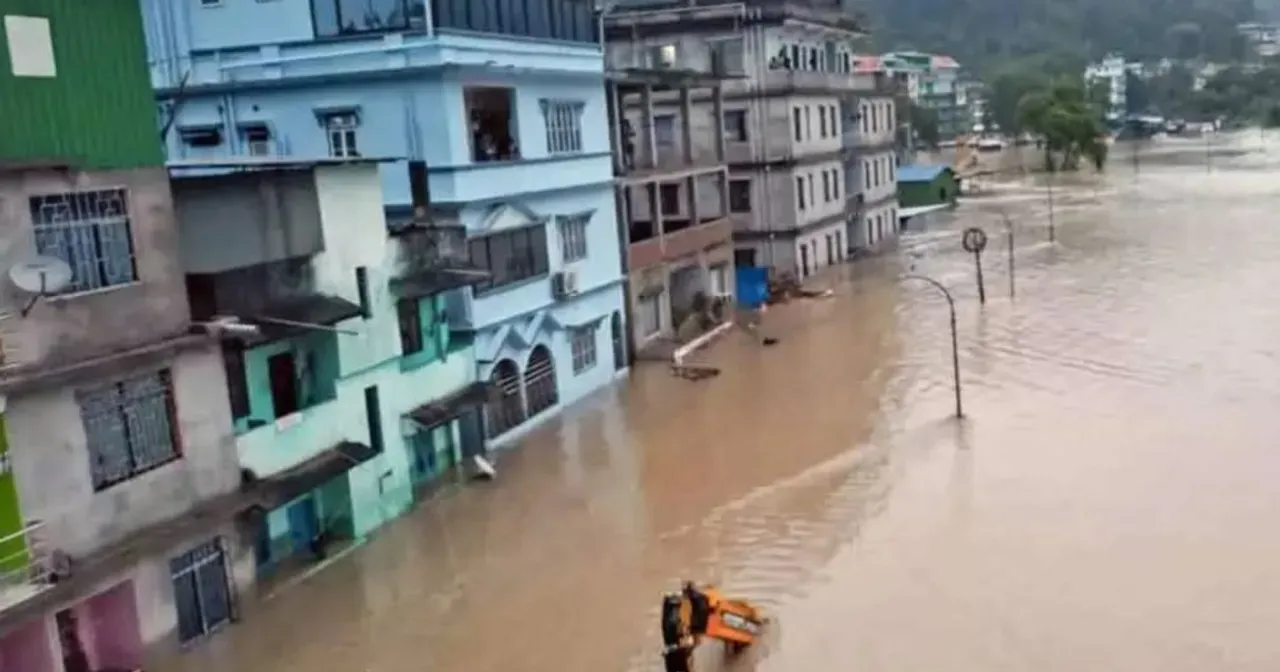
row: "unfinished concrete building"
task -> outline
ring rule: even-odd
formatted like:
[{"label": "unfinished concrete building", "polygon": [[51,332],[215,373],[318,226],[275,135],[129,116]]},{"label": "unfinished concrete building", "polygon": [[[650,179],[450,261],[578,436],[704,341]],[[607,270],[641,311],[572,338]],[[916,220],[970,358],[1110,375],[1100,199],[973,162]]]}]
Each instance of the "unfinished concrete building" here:
[{"label": "unfinished concrete building", "polygon": [[662,353],[673,343],[686,342],[730,317],[733,287],[732,227],[728,218],[728,178],[723,93],[724,81],[732,72],[715,52],[682,51],[670,45],[642,46],[648,12],[624,12],[607,16],[607,28],[615,34],[608,47],[610,120],[617,184],[618,220],[626,235],[623,263],[627,270],[630,352],[639,354]]},{"label": "unfinished concrete building", "polygon": [[[874,74],[854,71],[857,41],[865,35],[862,20],[838,0],[750,0],[734,3],[695,0],[683,3],[626,3],[626,12],[605,15],[611,62],[660,57],[662,62],[713,64],[713,71],[743,75],[723,80],[717,95],[693,95],[694,120],[708,113],[719,124],[693,125],[691,142],[696,149],[723,146],[729,175],[726,191],[737,265],[764,266],[803,278],[846,259],[853,249],[865,246],[862,212],[881,193],[864,194],[861,164],[857,157],[860,97],[877,91]],[[656,124],[657,133],[666,133],[663,123]]]}]

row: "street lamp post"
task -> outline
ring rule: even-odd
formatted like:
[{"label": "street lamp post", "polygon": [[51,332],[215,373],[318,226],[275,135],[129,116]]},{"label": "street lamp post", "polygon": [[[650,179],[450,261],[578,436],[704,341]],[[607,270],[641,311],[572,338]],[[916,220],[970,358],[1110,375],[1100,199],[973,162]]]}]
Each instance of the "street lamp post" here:
[{"label": "street lamp post", "polygon": [[927,276],[915,274],[909,274],[902,277],[906,279],[918,280],[927,283],[942,293],[948,302],[951,338],[955,407],[955,416],[958,420],[963,417],[961,379],[959,367],[957,325],[956,311],[954,298],[946,287],[939,282]]}]

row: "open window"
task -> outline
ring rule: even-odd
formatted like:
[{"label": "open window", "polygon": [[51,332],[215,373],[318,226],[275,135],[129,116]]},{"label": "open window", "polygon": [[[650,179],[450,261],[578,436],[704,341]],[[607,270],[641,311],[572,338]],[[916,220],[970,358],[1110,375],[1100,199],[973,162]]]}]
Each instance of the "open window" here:
[{"label": "open window", "polygon": [[270,129],[266,124],[256,123],[242,126],[240,130],[249,156],[269,156],[275,153]]},{"label": "open window", "polygon": [[469,87],[464,90],[464,97],[471,134],[472,159],[476,162],[505,161],[520,159],[517,139],[514,89],[505,87]]},{"label": "open window", "polygon": [[220,146],[223,141],[222,127],[218,125],[195,126],[179,127],[178,132],[179,137],[184,144],[190,147],[206,148]]}]

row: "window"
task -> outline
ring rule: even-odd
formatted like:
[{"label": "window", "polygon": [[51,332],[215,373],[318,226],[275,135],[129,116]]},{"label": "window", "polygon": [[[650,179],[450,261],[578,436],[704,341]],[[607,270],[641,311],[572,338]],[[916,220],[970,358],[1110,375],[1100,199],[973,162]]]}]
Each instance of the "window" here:
[{"label": "window", "polygon": [[573,328],[570,332],[570,340],[573,370],[575,374],[580,374],[594,367],[597,361],[596,336],[596,328],[592,326]]},{"label": "window", "polygon": [[679,201],[680,194],[679,185],[675,184],[662,184],[659,189],[660,205],[661,214],[668,216],[674,216],[679,215],[681,210]]},{"label": "window", "polygon": [[490,397],[485,406],[486,421],[484,424],[487,436],[491,438],[497,437],[522,423],[526,418],[521,391],[520,373],[517,365],[511,359],[503,359],[496,364],[489,379],[497,393],[495,397]]},{"label": "window", "polygon": [[661,293],[653,296],[643,298],[639,301],[638,311],[642,337],[647,339],[661,332],[661,314],[662,298]]},{"label": "window", "polygon": [[169,371],[165,369],[94,388],[78,391],[76,396],[85,433],[94,490],[102,490],[181,457],[176,410]]},{"label": "window", "polygon": [[827,106],[818,106],[819,114],[819,123],[820,129],[819,138],[827,138]]},{"label": "window", "polygon": [[802,141],[802,125],[801,108],[797,106],[793,110],[794,140],[798,142]]},{"label": "window", "polygon": [[205,126],[195,126],[181,127],[177,129],[178,136],[182,143],[190,147],[206,148],[211,147],[216,147],[222,144],[223,140],[221,126],[217,125],[209,125]]},{"label": "window", "polygon": [[864,190],[869,190],[871,187],[871,163],[868,159],[861,162],[862,166]]},{"label": "window", "polygon": [[423,22],[421,6],[415,11],[411,6],[410,0],[310,0],[316,37],[325,37],[399,31],[421,26]]},{"label": "window", "polygon": [[419,299],[402,299],[397,302],[396,306],[402,355],[407,355],[419,352],[424,349],[424,337],[419,312]]},{"label": "window", "polygon": [[816,204],[815,183],[814,176],[810,173],[808,176],[808,199],[810,204]]},{"label": "window", "polygon": [[369,293],[368,274],[368,267],[360,266],[354,269],[356,282],[357,293],[360,310],[362,318],[368,320],[371,316],[371,301]]},{"label": "window", "polygon": [[806,105],[804,108],[805,135],[806,139],[810,139],[813,137],[811,119],[811,107]]},{"label": "window", "polygon": [[268,156],[275,153],[270,130],[265,124],[255,124],[242,127],[241,132],[247,152],[250,156]]},{"label": "window", "polygon": [[545,99],[540,102],[546,128],[547,152],[551,155],[578,153],[583,151],[582,132],[581,124],[585,103],[577,101],[549,100]]},{"label": "window", "polygon": [[535,225],[488,235],[472,239],[468,242],[469,258],[472,264],[489,271],[490,275],[475,285],[475,292],[486,292],[548,273],[548,257],[545,226]]},{"label": "window", "polygon": [[840,168],[831,169],[832,181],[832,186],[833,200],[838,200],[840,197]]},{"label": "window", "polygon": [[838,110],[836,105],[830,105],[828,109],[828,113],[831,125],[832,133],[832,137],[839,135],[840,131],[839,115]]},{"label": "window", "polygon": [[870,122],[869,117],[869,106],[865,104],[861,104],[859,107],[859,119],[861,128],[861,132],[864,136],[870,133],[869,125]]},{"label": "window", "polygon": [[718,75],[736,75],[744,72],[744,42],[742,38],[735,38],[711,42],[710,57],[711,73]]},{"label": "window", "polygon": [[737,179],[729,181],[729,206],[730,212],[737,213],[746,213],[751,211],[751,181],[748,179]]},{"label": "window", "polygon": [[56,62],[49,19],[44,17],[8,15],[4,17],[5,36],[12,75],[16,77],[29,77],[52,78],[57,76]]},{"label": "window", "polygon": [[805,181],[803,176],[797,176],[796,179],[797,197],[798,209],[802,211],[806,209],[805,188]]},{"label": "window", "polygon": [[843,245],[842,231],[837,230],[835,233],[835,240],[837,260],[843,260],[845,252]]},{"label": "window", "polygon": [[[270,392],[274,419],[280,419],[302,410],[302,402],[298,368],[293,351],[287,351],[270,356],[267,361]],[[311,370],[312,367],[303,366],[304,370]]]},{"label": "window", "polygon": [[466,87],[464,91],[464,98],[471,135],[472,158],[474,162],[507,161],[521,158],[516,129],[514,89],[505,87]]},{"label": "window", "polygon": [[714,297],[721,297],[730,295],[728,288],[728,269],[727,264],[722,263],[709,268],[708,283],[709,294]]},{"label": "window", "polygon": [[365,387],[364,394],[366,417],[370,440],[369,446],[377,453],[382,453],[385,447],[383,432],[379,391],[376,385],[374,386]]},{"label": "window", "polygon": [[880,167],[882,162],[878,159],[873,161],[872,166],[873,171],[872,181],[873,185],[877,187],[881,186]]},{"label": "window", "polygon": [[105,190],[32,196],[29,201],[37,254],[59,258],[72,268],[72,281],[62,293],[81,292],[129,283],[137,279],[127,193],[122,189]]},{"label": "window", "polygon": [[656,144],[665,147],[671,147],[675,145],[675,115],[657,115],[653,117],[653,128]]},{"label": "window", "polygon": [[824,202],[831,202],[832,198],[831,193],[831,177],[829,171],[822,171],[823,193]]},{"label": "window", "polygon": [[748,139],[748,134],[745,110],[729,110],[724,113],[724,137],[726,141],[733,142],[746,142]]},{"label": "window", "polygon": [[172,559],[169,563],[174,590],[174,601],[178,619],[178,635],[180,643],[187,643],[200,637],[210,634],[231,621],[231,592],[229,586],[226,560],[221,538],[216,538]]},{"label": "window", "polygon": [[359,157],[356,131],[359,124],[358,119],[355,114],[333,114],[326,119],[326,128],[328,136],[330,155],[334,157]]},{"label": "window", "polygon": [[251,414],[245,365],[244,350],[243,342],[238,341],[225,341],[222,350],[224,368],[232,416],[236,420],[247,417]]},{"label": "window", "polygon": [[588,254],[587,227],[592,214],[557,217],[559,232],[561,240],[562,262],[567,263],[586,258]]}]

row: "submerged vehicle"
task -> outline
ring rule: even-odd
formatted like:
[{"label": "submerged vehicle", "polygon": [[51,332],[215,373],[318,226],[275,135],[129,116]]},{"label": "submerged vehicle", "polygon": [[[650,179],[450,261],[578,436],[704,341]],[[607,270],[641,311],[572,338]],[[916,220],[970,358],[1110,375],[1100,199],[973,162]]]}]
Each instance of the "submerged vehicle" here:
[{"label": "submerged vehicle", "polygon": [[767,621],[760,609],[745,600],[725,598],[716,588],[709,586],[698,587],[692,582],[686,581],[680,593],[670,593],[664,596],[661,611],[664,668],[666,672],[693,672],[693,651],[705,637],[723,642],[729,655],[737,655],[757,641]]}]

